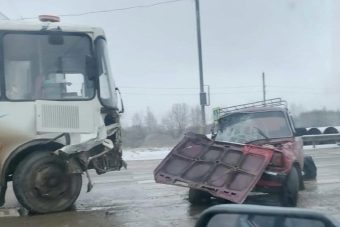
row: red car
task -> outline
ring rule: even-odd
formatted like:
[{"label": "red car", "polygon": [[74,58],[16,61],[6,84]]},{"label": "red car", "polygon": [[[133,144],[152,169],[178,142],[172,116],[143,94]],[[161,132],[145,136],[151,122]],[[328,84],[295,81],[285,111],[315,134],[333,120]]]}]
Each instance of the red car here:
[{"label": "red car", "polygon": [[299,190],[304,188],[303,179],[304,156],[303,151],[303,141],[296,134],[292,119],[286,107],[286,103],[280,99],[272,99],[265,102],[259,102],[219,109],[213,134],[212,139],[202,135],[190,133],[185,135],[184,139],[174,147],[167,157],[161,162],[154,172],[155,182],[189,187],[189,202],[194,203],[199,203],[212,197],[223,198],[236,203],[243,203],[250,191],[259,191],[269,193],[278,193],[282,206],[296,206]]}]

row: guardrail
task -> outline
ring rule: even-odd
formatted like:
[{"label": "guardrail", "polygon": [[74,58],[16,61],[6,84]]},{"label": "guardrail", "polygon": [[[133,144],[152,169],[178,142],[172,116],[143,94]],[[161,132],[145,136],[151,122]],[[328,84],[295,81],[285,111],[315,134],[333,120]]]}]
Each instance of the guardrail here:
[{"label": "guardrail", "polygon": [[305,146],[307,144],[315,146],[321,144],[339,144],[340,142],[340,134],[338,133],[336,134],[328,134],[310,135],[306,135],[302,136],[302,138]]}]

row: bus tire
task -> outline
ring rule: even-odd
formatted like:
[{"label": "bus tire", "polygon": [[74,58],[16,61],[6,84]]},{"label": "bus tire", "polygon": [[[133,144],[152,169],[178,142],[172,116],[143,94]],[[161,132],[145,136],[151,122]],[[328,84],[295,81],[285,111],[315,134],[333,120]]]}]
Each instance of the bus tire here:
[{"label": "bus tire", "polygon": [[20,204],[31,212],[34,213],[46,213],[62,211],[71,207],[79,196],[81,190],[82,182],[81,174],[68,173],[66,163],[62,159],[48,151],[36,151],[26,157],[20,162],[15,171],[13,177],[13,186],[14,192]]}]

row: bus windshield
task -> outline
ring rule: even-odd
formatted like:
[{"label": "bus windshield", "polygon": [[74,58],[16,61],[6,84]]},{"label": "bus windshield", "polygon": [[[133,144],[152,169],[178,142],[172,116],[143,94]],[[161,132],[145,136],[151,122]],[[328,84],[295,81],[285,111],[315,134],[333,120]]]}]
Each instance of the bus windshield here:
[{"label": "bus windshield", "polygon": [[3,38],[4,71],[6,92],[7,99],[12,100],[72,100],[91,99],[95,96],[94,84],[86,73],[86,57],[91,55],[91,40],[85,35],[78,35],[60,34],[54,37],[50,34],[20,33],[7,33]]}]

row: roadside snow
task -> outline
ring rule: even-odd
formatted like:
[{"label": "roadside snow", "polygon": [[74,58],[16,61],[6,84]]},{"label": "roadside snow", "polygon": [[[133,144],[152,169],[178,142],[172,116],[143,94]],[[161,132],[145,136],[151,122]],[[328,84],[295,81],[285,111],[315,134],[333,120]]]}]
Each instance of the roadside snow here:
[{"label": "roadside snow", "polygon": [[304,146],[303,149],[306,150],[322,149],[325,148],[339,148],[340,146],[340,144],[325,144],[321,145],[315,145],[315,147],[312,145]]},{"label": "roadside snow", "polygon": [[171,148],[166,147],[164,148],[144,148],[128,149],[124,149],[123,152],[123,159],[126,160],[159,160],[164,159],[169,152],[170,152]]}]

